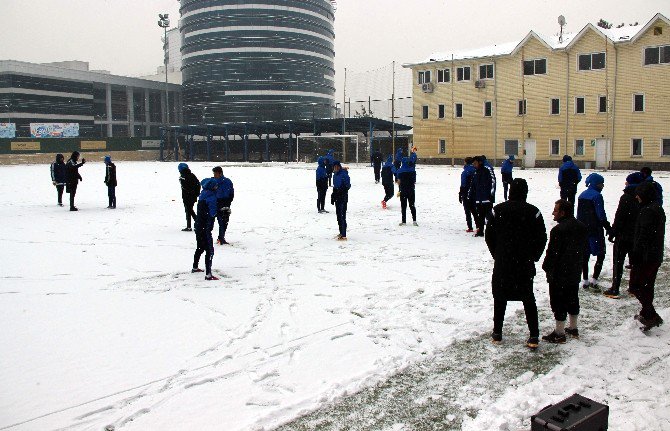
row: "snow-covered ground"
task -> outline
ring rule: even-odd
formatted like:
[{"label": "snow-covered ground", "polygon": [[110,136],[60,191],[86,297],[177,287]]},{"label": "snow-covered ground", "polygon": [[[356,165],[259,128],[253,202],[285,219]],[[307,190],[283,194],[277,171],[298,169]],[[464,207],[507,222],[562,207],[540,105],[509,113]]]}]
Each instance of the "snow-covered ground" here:
[{"label": "snow-covered ground", "polygon": [[[348,243],[333,241],[338,229],[334,213],[317,215],[313,165],[224,166],[224,174],[235,182],[236,195],[227,238],[233,245],[215,248],[214,269],[222,281],[206,282],[201,274],[190,274],[195,235],[186,232],[175,163],[118,163],[117,210],[108,210],[102,163],[89,163],[79,170],[84,178],[77,196],[78,213],[56,206],[47,166],[1,166],[0,175],[0,430],[100,430],[111,424],[116,430],[227,430],[270,429],[371,386],[413,366],[450,355],[450,349],[487,336],[491,328],[492,306],[489,283],[492,262],[483,241],[465,234],[463,213],[457,199],[460,168],[419,167],[417,190],[418,227],[400,227],[399,200],[394,197],[387,211],[380,210],[383,188],[374,184],[370,167],[351,167]],[[534,373],[534,361],[546,361],[546,355],[523,350],[526,328],[514,321],[522,305],[510,304],[504,345],[486,346],[484,367],[495,373],[497,359],[507,355],[519,370],[501,392],[463,385],[455,403],[461,410],[440,429],[511,430],[527,429],[529,415],[576,392],[611,405],[611,430],[670,430],[670,337],[666,325],[644,335],[629,314],[636,308],[634,299],[611,300],[594,296],[583,312],[586,321],[597,320],[580,340],[557,346],[542,344],[539,351],[559,357],[547,372]],[[558,198],[554,170],[515,171],[530,182],[529,201],[540,208],[550,229],[552,204]],[[627,172],[606,173],[605,203],[612,220]],[[539,272],[535,289],[545,334],[551,326],[545,277]],[[659,314],[670,322],[666,287],[658,293]],[[190,163],[199,179],[211,174],[212,163]],[[611,253],[609,249],[603,279],[611,279]],[[464,372],[479,372],[483,361],[474,361]],[[415,429],[399,422],[388,429]],[[670,189],[666,174],[656,176]],[[667,287],[666,267],[659,281]]]}]

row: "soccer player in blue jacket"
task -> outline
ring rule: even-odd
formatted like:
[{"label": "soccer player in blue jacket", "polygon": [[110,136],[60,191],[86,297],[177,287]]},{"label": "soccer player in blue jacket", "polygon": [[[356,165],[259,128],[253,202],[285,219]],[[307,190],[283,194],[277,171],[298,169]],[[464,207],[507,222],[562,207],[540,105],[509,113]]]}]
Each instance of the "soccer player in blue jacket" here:
[{"label": "soccer player in blue jacket", "polygon": [[217,196],[217,206],[218,210],[216,215],[219,227],[219,231],[217,240],[217,244],[222,245],[228,244],[225,237],[231,213],[231,205],[234,198],[234,190],[233,183],[230,179],[225,177],[220,166],[218,166],[212,169],[214,177],[217,183],[216,198]]},{"label": "soccer player in blue jacket", "polygon": [[413,221],[413,226],[418,226],[416,219],[417,217],[415,205],[416,162],[417,158],[416,152],[416,148],[412,148],[410,157],[404,157],[400,168],[396,173],[399,186],[401,205],[401,215],[402,219],[400,225],[402,226],[406,224],[406,214],[407,206],[409,206]]},{"label": "soccer player in blue jacket", "polygon": [[[605,230],[609,236],[611,232],[611,227],[606,215],[602,193],[604,186],[604,178],[599,174],[593,173],[587,177],[585,183],[588,188],[579,195],[578,202],[577,219],[581,222],[586,225],[588,234],[588,251],[584,254],[583,271],[583,278],[582,287],[587,288],[598,289],[597,282],[601,272],[606,253]],[[597,258],[592,279],[588,279],[589,267],[589,260],[591,255],[598,257]]]},{"label": "soccer player in blue jacket", "polygon": [[512,172],[514,167],[514,163],[515,157],[514,155],[509,155],[508,159],[504,160],[502,164],[501,170],[501,174],[504,191],[504,200],[507,201],[508,199],[508,190],[509,186],[513,180]]},{"label": "soccer player in blue jacket", "polygon": [[493,170],[490,166],[486,166],[486,159],[482,156],[478,156],[474,158],[473,164],[475,171],[468,194],[468,198],[475,204],[475,222],[477,230],[475,237],[484,237],[486,220],[491,216],[491,212],[495,198],[496,185]]},{"label": "soccer player in blue jacket", "polygon": [[381,203],[383,209],[387,209],[387,202],[393,197],[394,193],[394,179],[396,171],[395,167],[393,164],[393,156],[389,155],[381,171],[381,176],[382,184],[384,188],[385,192],[385,196]]},{"label": "soccer player in blue jacket", "polygon": [[201,255],[205,252],[206,280],[218,280],[218,278],[212,275],[212,265],[214,254],[214,247],[213,243],[212,232],[214,225],[214,220],[218,211],[217,202],[217,191],[218,183],[216,178],[207,178],[201,181],[202,191],[198,200],[196,220],[194,226],[195,230],[197,247],[194,256],[192,273],[203,272],[198,266]]},{"label": "soccer player in blue jacket", "polygon": [[469,190],[471,186],[475,171],[476,170],[472,164],[474,160],[472,157],[466,157],[464,161],[465,162],[461,176],[461,184],[459,194],[459,202],[463,205],[466,217],[467,228],[466,232],[471,233],[475,231],[473,229],[472,218],[475,214],[475,207],[474,203],[468,195]]},{"label": "soccer player in blue jacket", "polygon": [[347,241],[346,231],[347,227],[346,216],[348,200],[348,192],[351,186],[349,175],[347,169],[342,167],[340,161],[333,161],[333,189],[331,197],[331,204],[336,205],[336,212],[339,230],[339,233],[336,239],[342,241]]},{"label": "soccer player in blue jacket", "polygon": [[335,158],[334,157],[334,149],[329,149],[324,159],[326,171],[327,172],[328,184],[329,188],[332,184],[332,179],[333,175]]},{"label": "soccer player in blue jacket", "polygon": [[325,210],[325,202],[326,194],[328,187],[328,174],[325,165],[325,159],[322,155],[317,161],[316,177],[317,199],[317,209],[318,213],[326,213],[329,212]]},{"label": "soccer player in blue jacket", "polygon": [[561,199],[565,199],[574,204],[575,204],[575,198],[577,191],[577,185],[581,182],[582,178],[581,172],[570,156],[566,155],[563,158],[563,163],[559,170],[558,179]]}]

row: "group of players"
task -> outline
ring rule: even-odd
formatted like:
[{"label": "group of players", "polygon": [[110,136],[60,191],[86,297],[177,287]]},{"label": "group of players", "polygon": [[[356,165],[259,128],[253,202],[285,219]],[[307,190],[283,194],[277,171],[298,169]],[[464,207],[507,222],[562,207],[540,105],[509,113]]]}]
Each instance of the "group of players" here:
[{"label": "group of players", "polygon": [[[79,163],[80,152],[74,150],[69,160],[65,163],[63,154],[57,154],[54,162],[50,165],[50,169],[52,184],[56,187],[57,195],[57,205],[63,207],[62,199],[63,193],[65,190],[69,195],[70,211],[79,211],[75,204],[75,197],[79,182],[83,180],[78,170],[87,162],[83,157]],[[104,156],[105,170],[104,184],[108,187],[108,209],[116,209],[116,194],[117,180],[116,167],[112,160],[110,155]]]}]

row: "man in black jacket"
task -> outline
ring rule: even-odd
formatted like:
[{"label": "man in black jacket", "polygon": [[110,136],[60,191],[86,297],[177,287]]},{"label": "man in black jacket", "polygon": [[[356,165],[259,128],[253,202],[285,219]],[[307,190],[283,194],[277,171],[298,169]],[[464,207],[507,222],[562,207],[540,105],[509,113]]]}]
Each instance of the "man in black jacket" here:
[{"label": "man in black jacket", "polygon": [[497,344],[502,341],[502,331],[507,301],[522,301],[530,334],[526,344],[531,349],[537,348],[539,341],[539,329],[537,308],[533,290],[533,279],[536,274],[535,265],[542,255],[547,241],[546,229],[542,215],[536,207],[527,203],[528,186],[524,179],[518,178],[513,180],[510,189],[509,200],[496,206],[493,211],[493,215],[485,234],[486,242],[495,263],[492,278],[492,289],[494,300],[494,327],[491,340]]},{"label": "man in black jacket", "polygon": [[81,176],[78,172],[78,169],[85,164],[86,161],[83,157],[81,163],[77,163],[79,158],[80,153],[78,151],[74,151],[71,156],[66,165],[66,192],[70,194],[70,211],[78,211],[74,204],[75,195],[77,190],[78,182],[83,180]]},{"label": "man in black jacket", "polygon": [[180,173],[179,181],[180,181],[182,192],[182,198],[186,216],[187,227],[181,230],[184,231],[192,231],[191,224],[191,218],[195,221],[196,215],[193,209],[195,203],[198,199],[200,192],[200,183],[196,176],[191,171],[186,163],[181,163],[177,166]]},{"label": "man in black jacket", "polygon": [[487,217],[490,216],[492,206],[495,201],[495,181],[492,170],[487,167],[483,156],[476,156],[473,161],[473,165],[475,169],[470,186],[467,197],[474,205],[475,210],[474,213],[477,231],[475,237],[484,237],[484,231]]},{"label": "man in black jacket", "polygon": [[64,189],[66,182],[66,165],[64,161],[64,155],[59,153],[56,156],[55,162],[51,164],[50,170],[51,174],[52,184],[56,187],[57,191],[57,198],[58,206],[63,206],[62,201],[62,197]]},{"label": "man in black jacket", "polygon": [[108,209],[116,209],[116,200],[115,189],[117,185],[116,166],[112,161],[110,155],[105,156],[104,160],[106,167],[106,173],[104,181],[108,188],[108,198],[109,202]]},{"label": "man in black jacket", "polygon": [[666,217],[663,209],[659,204],[657,191],[652,183],[644,182],[637,187],[636,196],[641,208],[637,218],[634,235],[633,248],[630,256],[631,270],[629,285],[629,292],[637,297],[643,307],[636,318],[643,324],[643,330],[646,331],[656,326],[660,326],[664,322],[653,307],[654,291],[654,285],[658,270],[663,260],[665,243],[664,241]]},{"label": "man in black jacket", "polygon": [[376,184],[378,184],[380,180],[380,174],[383,156],[382,155],[379,151],[376,151],[372,153],[371,158],[371,162],[373,166],[375,181]]},{"label": "man in black jacket", "polygon": [[620,299],[620,286],[622,278],[626,256],[629,255],[633,247],[633,242],[636,220],[640,210],[639,204],[636,198],[636,189],[638,185],[644,181],[642,173],[633,173],[627,177],[625,188],[619,202],[610,234],[608,237],[609,241],[614,243],[613,250],[613,275],[611,288],[602,293],[606,296],[613,299]]},{"label": "man in black jacket", "polygon": [[[577,325],[579,310],[579,285],[583,259],[587,244],[587,227],[574,218],[574,205],[569,201],[562,199],[556,202],[552,215],[558,224],[551,230],[549,243],[542,267],[545,272],[549,286],[550,304],[556,322],[554,331],[541,338],[546,341],[553,343],[566,343],[566,333],[576,338],[579,336]],[[565,327],[566,320],[569,314],[570,319],[569,328]]]}]

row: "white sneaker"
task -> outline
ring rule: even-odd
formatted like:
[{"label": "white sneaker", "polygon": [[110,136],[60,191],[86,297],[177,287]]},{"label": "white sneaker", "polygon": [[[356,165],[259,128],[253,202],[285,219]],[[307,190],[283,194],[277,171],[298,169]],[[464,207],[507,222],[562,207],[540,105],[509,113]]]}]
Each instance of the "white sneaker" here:
[{"label": "white sneaker", "polygon": [[404,226],[407,224],[402,222],[398,224],[400,225],[398,226]]},{"label": "white sneaker", "polygon": [[418,224],[415,220],[413,223],[413,227],[414,226],[418,227]]}]

